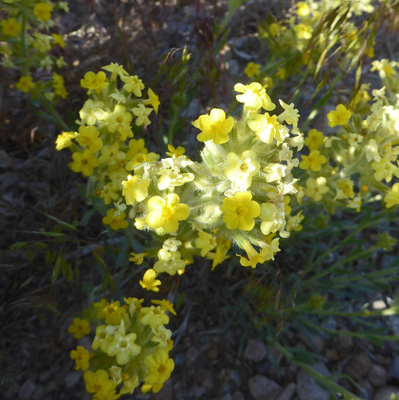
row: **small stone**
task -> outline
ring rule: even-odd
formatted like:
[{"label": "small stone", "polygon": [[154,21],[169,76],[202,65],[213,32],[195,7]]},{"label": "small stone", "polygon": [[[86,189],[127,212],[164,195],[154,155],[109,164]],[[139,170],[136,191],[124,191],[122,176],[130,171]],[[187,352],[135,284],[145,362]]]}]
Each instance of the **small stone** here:
[{"label": "small stone", "polygon": [[171,380],[168,380],[163,386],[161,390],[153,396],[153,400],[175,400],[174,391],[173,385]]},{"label": "small stone", "polygon": [[361,388],[359,392],[359,397],[366,400],[370,400],[373,392],[373,389],[370,383],[367,379],[363,379],[359,381],[359,385]]},{"label": "small stone", "polygon": [[399,355],[397,354],[396,354],[393,361],[391,366],[389,370],[389,376],[390,376],[398,380],[399,380]]},{"label": "small stone", "polygon": [[272,400],[282,389],[280,385],[264,376],[260,375],[255,376],[250,378],[248,382],[251,395],[253,396],[255,400]]},{"label": "small stone", "polygon": [[371,361],[367,353],[363,351],[354,355],[347,365],[345,367],[343,371],[355,379],[360,379],[366,376],[371,367]]},{"label": "small stone", "polygon": [[236,76],[240,75],[241,71],[240,64],[239,66],[239,62],[233,59],[226,63],[227,67],[231,76]]},{"label": "small stone", "polygon": [[[352,336],[348,336],[340,335],[338,338],[338,345],[345,353],[353,347],[353,338]],[[343,327],[342,329],[341,327],[341,332],[347,332],[348,330],[347,328]]]},{"label": "small stone", "polygon": [[36,387],[35,383],[32,380],[28,379],[28,380],[24,382],[22,386],[20,387],[18,395],[21,400],[27,400],[31,398],[34,391],[35,391]]},{"label": "small stone", "polygon": [[388,386],[378,389],[374,395],[373,400],[391,400],[391,395],[393,394],[397,396],[399,396],[399,387],[391,386]]},{"label": "small stone", "polygon": [[232,400],[245,400],[245,398],[242,392],[238,391],[236,391],[232,396]]},{"label": "small stone", "polygon": [[81,378],[81,374],[77,372],[73,371],[67,374],[65,378],[65,386],[66,388],[70,388],[76,385],[80,379]]},{"label": "small stone", "polygon": [[232,397],[230,393],[228,393],[219,398],[219,400],[232,400]]},{"label": "small stone", "polygon": [[197,372],[196,377],[198,382],[207,389],[209,390],[213,388],[214,381],[213,379],[213,375],[210,370],[207,369],[202,367]]},{"label": "small stone", "polygon": [[198,349],[196,347],[192,346],[190,346],[187,351],[186,356],[187,354],[187,359],[191,362],[195,361],[199,353]]},{"label": "small stone", "polygon": [[395,315],[388,318],[387,317],[387,322],[391,329],[394,335],[399,336],[399,316],[397,315]]},{"label": "small stone", "polygon": [[[307,373],[301,370],[297,377],[297,393],[300,399],[301,400],[329,400],[330,394],[319,386],[317,384]],[[326,366],[322,363],[317,363],[311,366],[317,372],[325,376],[329,376],[330,373]]]},{"label": "small stone", "polygon": [[207,352],[207,357],[212,360],[216,360],[217,359],[219,354],[218,351],[217,347],[216,346],[212,346],[208,353]]},{"label": "small stone", "polygon": [[376,387],[380,387],[385,385],[388,379],[388,374],[385,368],[377,364],[373,364],[375,365],[372,365],[368,373],[368,379],[373,386]]},{"label": "small stone", "polygon": [[207,389],[203,386],[195,385],[190,389],[190,394],[195,398],[200,398],[205,394],[206,390]]},{"label": "small stone", "polygon": [[339,356],[337,350],[334,348],[330,349],[326,349],[325,354],[325,358],[326,356],[327,361],[337,361],[339,360]]},{"label": "small stone", "polygon": [[287,385],[275,399],[276,400],[291,400],[295,392],[296,388],[296,384],[293,382],[292,382]]},{"label": "small stone", "polygon": [[248,342],[243,355],[244,358],[252,361],[259,362],[263,360],[266,356],[267,355],[267,351],[266,347],[262,341],[258,339],[250,339]]},{"label": "small stone", "polygon": [[186,109],[181,113],[181,118],[184,118],[193,119],[197,117],[199,112],[200,106],[198,98],[194,98],[190,103]]}]

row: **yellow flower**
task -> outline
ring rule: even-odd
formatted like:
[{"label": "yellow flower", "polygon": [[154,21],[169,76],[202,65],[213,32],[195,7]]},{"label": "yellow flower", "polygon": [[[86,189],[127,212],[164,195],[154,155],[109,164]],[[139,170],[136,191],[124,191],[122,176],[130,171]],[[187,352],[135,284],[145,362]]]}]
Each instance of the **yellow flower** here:
[{"label": "yellow flower", "polygon": [[62,48],[64,48],[66,44],[62,36],[58,34],[53,33],[52,35],[53,39],[53,46],[59,45]]},{"label": "yellow flower", "polygon": [[249,242],[246,242],[243,246],[248,258],[242,257],[244,256],[239,256],[240,258],[240,264],[245,267],[251,266],[252,269],[256,268],[257,264],[262,264],[266,261],[265,260],[260,253],[257,253],[257,252]]},{"label": "yellow flower", "polygon": [[252,181],[252,177],[258,173],[260,169],[260,163],[256,159],[256,153],[251,150],[246,150],[239,156],[232,152],[227,155],[227,165],[224,170],[226,177],[231,181],[236,184],[236,186],[241,188],[245,190],[250,186]]},{"label": "yellow flower", "polygon": [[88,148],[94,153],[102,149],[103,145],[102,139],[98,137],[99,133],[98,129],[94,126],[80,126],[79,129],[79,134],[77,138],[78,143],[82,146],[90,147]]},{"label": "yellow flower", "polygon": [[131,252],[131,256],[133,256],[129,258],[129,261],[131,261],[135,263],[137,265],[141,265],[143,263],[144,259],[144,257],[148,254],[146,253],[137,253]]},{"label": "yellow flower", "polygon": [[156,329],[161,325],[165,325],[169,323],[169,316],[165,312],[160,306],[155,307],[154,305],[149,307],[142,307],[140,310],[140,316],[141,322],[145,325],[149,325],[151,328]]},{"label": "yellow flower", "polygon": [[351,117],[351,113],[344,105],[340,104],[336,106],[336,110],[331,111],[327,114],[328,122],[329,120],[328,125],[331,127],[339,126],[344,125],[348,122]]},{"label": "yellow flower", "polygon": [[68,95],[68,93],[65,88],[64,83],[64,78],[60,75],[54,72],[52,76],[53,80],[53,82],[52,83],[56,94],[62,98],[64,98],[65,99]]},{"label": "yellow flower", "polygon": [[294,30],[296,33],[298,39],[310,39],[312,36],[313,29],[311,26],[301,23],[299,24],[294,26]]},{"label": "yellow flower", "polygon": [[302,155],[302,160],[299,164],[300,168],[305,170],[310,169],[315,172],[320,170],[321,169],[321,165],[327,162],[327,160],[325,156],[321,155],[319,151],[317,150],[311,150],[309,156]]},{"label": "yellow flower", "polygon": [[150,97],[146,100],[143,100],[143,104],[146,105],[151,105],[157,115],[158,113],[158,109],[160,104],[159,97],[153,92],[151,88],[149,88],[148,91],[148,97]]},{"label": "yellow flower", "polygon": [[135,333],[126,334],[119,330],[114,336],[107,348],[107,355],[112,357],[116,355],[116,360],[119,365],[124,365],[128,363],[131,359],[138,355],[141,351],[141,347],[135,343],[136,337],[137,339],[137,334]]},{"label": "yellow flower", "polygon": [[254,218],[258,217],[260,213],[260,207],[258,203],[252,200],[252,194],[247,191],[245,192],[239,192],[234,195],[234,197],[228,197],[224,199],[221,209],[224,213],[223,220],[225,222],[228,229],[240,229],[246,231],[250,231],[254,227],[255,223]]},{"label": "yellow flower", "polygon": [[157,286],[161,285],[161,281],[156,279],[157,273],[152,269],[150,269],[145,272],[143,279],[144,280],[140,280],[140,284],[144,289],[149,290],[156,292],[160,291],[159,290]]},{"label": "yellow flower", "polygon": [[156,393],[161,389],[163,385],[170,377],[175,365],[173,359],[169,359],[168,352],[164,349],[159,349],[151,355],[148,355],[144,360],[144,365],[148,370],[147,375],[144,379],[144,383],[142,387],[143,394],[151,390]]},{"label": "yellow flower", "polygon": [[280,121],[284,121],[288,124],[293,126],[293,128],[297,129],[298,124],[299,114],[297,109],[294,109],[294,105],[293,103],[289,104],[289,105],[282,101],[282,100],[278,100],[281,106],[284,110],[278,117],[279,122]]},{"label": "yellow flower", "polygon": [[113,112],[109,112],[104,114],[103,120],[107,123],[107,127],[109,132],[113,133],[118,132],[119,135],[114,136],[122,141],[124,141],[128,137],[133,137],[133,133],[130,124],[132,120],[132,115],[128,112],[127,112],[125,107],[118,104],[115,107]]},{"label": "yellow flower", "polygon": [[329,189],[327,185],[327,181],[325,177],[319,177],[316,179],[312,178],[308,178],[306,182],[306,186],[307,186],[305,190],[306,195],[312,198],[316,201],[320,201],[322,198],[323,194],[325,194]]},{"label": "yellow flower", "polygon": [[163,228],[166,233],[175,233],[178,229],[179,221],[186,220],[190,214],[190,209],[188,205],[184,204],[180,204],[180,198],[177,194],[173,193],[167,195],[166,200],[159,196],[153,196],[148,202],[148,206],[151,212],[146,216],[146,221],[149,227],[153,229]]},{"label": "yellow flower", "polygon": [[79,133],[71,131],[69,132],[63,132],[57,136],[56,142],[56,149],[59,151],[72,145],[72,139],[76,138],[78,134]]},{"label": "yellow flower", "polygon": [[9,20],[2,20],[0,21],[2,30],[4,34],[4,35],[13,36],[17,36],[21,30],[22,27],[20,23],[14,18],[10,18]]},{"label": "yellow flower", "polygon": [[[347,178],[345,179],[343,179],[337,183],[337,187],[341,193],[338,193],[343,195],[342,199],[343,198],[351,198],[351,199],[355,196],[353,188],[354,184],[354,183],[351,179]],[[341,198],[339,195],[338,198]]]},{"label": "yellow flower", "polygon": [[260,83],[256,82],[252,82],[250,85],[244,85],[238,82],[234,87],[235,92],[244,93],[236,96],[237,101],[244,103],[244,107],[251,111],[257,111],[261,108],[265,109],[266,111],[270,111],[274,110],[276,106],[271,101],[270,97],[267,95],[266,90]]},{"label": "yellow flower", "polygon": [[81,369],[83,371],[87,371],[89,367],[89,362],[90,354],[87,349],[81,346],[77,346],[77,349],[70,352],[70,358],[74,360],[75,360],[76,366],[75,364],[75,369],[77,370]]},{"label": "yellow flower", "polygon": [[168,147],[169,152],[167,152],[165,153],[171,157],[175,157],[177,158],[183,156],[186,150],[181,146],[179,146],[176,148],[172,145],[169,144]]},{"label": "yellow flower", "polygon": [[108,86],[108,82],[106,78],[106,74],[102,71],[101,71],[96,74],[94,72],[90,71],[85,74],[83,79],[80,80],[81,87],[86,88],[90,90],[99,90],[104,89]]},{"label": "yellow flower", "polygon": [[90,330],[90,325],[88,321],[84,319],[76,318],[74,318],[72,324],[69,326],[68,331],[71,334],[73,334],[75,339],[80,339],[85,336],[89,334],[91,329]]},{"label": "yellow flower", "polygon": [[218,265],[229,258],[231,257],[227,255],[227,254],[231,247],[231,241],[223,238],[221,237],[217,237],[216,240],[216,251],[214,252],[209,252],[206,257],[209,259],[213,260],[212,266],[212,270]]},{"label": "yellow flower", "polygon": [[253,77],[259,74],[261,66],[260,64],[257,64],[253,62],[249,62],[244,70],[244,72],[247,76],[249,78]]},{"label": "yellow flower", "polygon": [[112,392],[115,388],[115,383],[109,379],[109,374],[104,370],[100,369],[95,372],[90,371],[86,371],[83,377],[86,384],[86,388],[87,392],[92,393],[103,393]]},{"label": "yellow flower", "polygon": [[162,309],[166,312],[167,311],[171,312],[172,314],[176,316],[177,315],[173,307],[173,304],[168,301],[169,300],[164,299],[162,300],[152,300],[150,301],[154,304],[160,305]]},{"label": "yellow flower", "polygon": [[96,350],[100,348],[105,354],[107,351],[108,346],[113,339],[113,335],[115,331],[116,327],[110,326],[101,325],[96,328],[96,334],[93,340],[92,345],[92,350]]},{"label": "yellow flower", "polygon": [[251,115],[247,122],[250,129],[254,131],[262,142],[269,144],[273,143],[273,140],[276,139],[278,145],[282,143],[289,134],[287,128],[279,123],[276,115],[270,116],[268,112],[264,114],[255,114]]},{"label": "yellow flower", "polygon": [[126,214],[124,213],[118,214],[120,215],[115,215],[117,210],[113,209],[109,209],[105,217],[103,217],[102,222],[107,225],[111,225],[110,226],[113,230],[126,229],[128,226],[128,221],[124,218],[126,218]]},{"label": "yellow flower", "polygon": [[102,311],[104,316],[105,323],[108,325],[119,325],[121,322],[123,316],[126,312],[125,308],[120,306],[120,302],[119,301],[115,301],[105,306]]},{"label": "yellow flower", "polygon": [[197,137],[198,141],[205,142],[211,140],[213,140],[215,144],[221,144],[226,143],[229,139],[228,135],[232,129],[234,125],[234,121],[232,117],[226,118],[225,112],[221,109],[215,108],[211,110],[209,115],[202,115],[196,120],[191,124],[202,131]]},{"label": "yellow flower", "polygon": [[30,90],[31,89],[35,87],[35,82],[34,84],[32,76],[26,75],[28,76],[22,76],[16,84],[16,88],[20,90],[25,93],[28,93]]},{"label": "yellow flower", "polygon": [[83,153],[77,152],[73,153],[72,158],[73,158],[73,162],[69,164],[70,168],[75,172],[81,172],[85,176],[89,176],[93,174],[94,170],[99,164],[99,160],[95,156],[92,150],[88,149],[84,149]]},{"label": "yellow flower", "polygon": [[390,61],[386,59],[381,59],[383,60],[377,60],[373,61],[371,70],[369,71],[378,71],[381,79],[386,79],[384,78],[390,79],[391,77],[396,75],[396,70],[393,68],[398,65],[396,61]]},{"label": "yellow flower", "polygon": [[133,108],[133,114],[137,117],[135,123],[138,126],[145,125],[143,126],[147,126],[152,123],[151,122],[148,117],[152,111],[152,109],[150,108],[146,108],[143,104],[139,103],[138,107]]},{"label": "yellow flower", "polygon": [[199,249],[201,250],[201,256],[204,257],[212,250],[216,247],[217,244],[216,239],[214,236],[208,233],[201,231],[198,232],[198,237],[195,241],[195,246]]},{"label": "yellow flower", "polygon": [[44,3],[37,3],[35,6],[33,11],[35,16],[42,21],[48,21],[51,17],[51,13],[54,7],[50,4]]},{"label": "yellow flower", "polygon": [[310,14],[310,9],[307,3],[303,2],[299,2],[295,5],[297,5],[297,15],[302,16],[306,16]]},{"label": "yellow flower", "polygon": [[304,142],[307,147],[311,150],[316,150],[321,146],[323,145],[324,141],[324,136],[322,132],[318,131],[315,129],[310,129]]},{"label": "yellow flower", "polygon": [[395,205],[399,204],[399,183],[394,183],[391,190],[388,192],[384,198],[384,202],[386,203],[386,207],[389,208],[393,207]]},{"label": "yellow flower", "polygon": [[120,77],[123,82],[125,83],[123,87],[123,89],[130,93],[132,93],[133,92],[135,96],[140,97],[142,96],[142,91],[145,87],[145,85],[141,82],[143,81],[137,77],[139,76],[125,76],[121,75]]}]

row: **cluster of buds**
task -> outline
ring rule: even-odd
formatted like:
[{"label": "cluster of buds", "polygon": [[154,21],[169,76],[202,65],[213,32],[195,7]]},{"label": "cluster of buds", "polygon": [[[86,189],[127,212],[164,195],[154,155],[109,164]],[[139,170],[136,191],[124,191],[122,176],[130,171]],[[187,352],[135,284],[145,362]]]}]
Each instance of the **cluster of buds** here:
[{"label": "cluster of buds", "polygon": [[[0,51],[1,63],[3,67],[17,70],[20,76],[15,87],[25,93],[30,93],[32,99],[54,102],[60,98],[65,99],[68,94],[64,85],[64,78],[53,70],[67,65],[60,53],[65,46],[65,42],[62,36],[56,32],[50,33],[54,23],[52,16],[54,10],[58,9],[68,12],[68,5],[65,1],[56,2],[32,0],[2,0],[0,4],[0,10],[8,16],[0,21]],[[40,68],[53,72],[51,78],[45,81],[35,80],[32,74]]]},{"label": "cluster of buds", "polygon": [[[349,207],[360,211],[362,203],[373,199],[376,195],[383,198],[387,209],[399,203],[399,183],[395,181],[399,176],[399,101],[396,95],[399,81],[396,77],[396,62],[380,61],[373,61],[372,71],[377,70],[385,85],[382,89],[372,91],[372,98],[368,93],[366,85],[361,86],[360,93],[350,105],[339,104],[336,109],[327,115],[330,127],[339,127],[337,134],[325,137],[322,132],[312,129],[308,132],[305,142],[309,150],[309,155],[303,155],[299,167],[306,170],[309,176],[306,180],[305,194],[313,199],[324,203],[329,210],[333,212],[337,206]],[[360,113],[354,113],[350,110],[369,109],[369,113],[365,116]]]},{"label": "cluster of buds", "polygon": [[171,338],[171,331],[164,326],[169,323],[168,311],[176,315],[171,303],[166,300],[152,300],[153,305],[146,307],[142,306],[143,299],[131,298],[124,298],[125,304],[121,306],[119,301],[109,303],[105,298],[97,303],[93,303],[89,309],[83,311],[84,318],[74,318],[73,322],[69,329],[69,333],[73,334],[76,339],[80,339],[90,334],[91,330],[91,324],[95,326],[95,335],[91,345],[92,352],[82,346],[77,346],[76,350],[71,350],[70,357],[75,360],[76,370],[83,370],[87,392],[93,393],[93,400],[113,400],[118,398],[122,395],[132,393],[142,383],[141,390],[145,393],[149,391],[158,392],[169,378],[174,368],[174,360],[168,357],[173,345]]}]

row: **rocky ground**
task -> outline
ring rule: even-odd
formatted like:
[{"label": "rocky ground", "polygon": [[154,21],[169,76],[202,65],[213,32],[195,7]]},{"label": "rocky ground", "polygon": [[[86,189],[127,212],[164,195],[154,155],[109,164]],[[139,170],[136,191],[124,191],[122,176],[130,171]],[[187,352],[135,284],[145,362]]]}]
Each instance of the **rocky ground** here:
[{"label": "rocky ground", "polygon": [[[56,127],[38,121],[27,101],[14,90],[7,89],[7,80],[2,80],[0,168],[0,239],[3,249],[0,262],[0,321],[0,386],[3,399],[38,400],[70,400],[91,398],[84,390],[80,373],[74,371],[68,352],[77,345],[66,331],[74,315],[87,305],[92,283],[98,287],[100,281],[90,253],[81,252],[81,283],[69,287],[61,277],[51,286],[52,269],[45,266],[44,257],[39,248],[27,254],[24,248],[9,254],[6,250],[12,243],[39,240],[36,232],[41,228],[51,231],[55,225],[43,212],[70,223],[81,219],[87,207],[81,197],[77,184],[84,184],[84,180],[76,176],[67,167],[69,155],[54,151],[54,141],[58,132]],[[256,335],[253,330],[231,322],[232,314],[220,289],[224,286],[226,277],[223,273],[212,274],[208,265],[203,265],[191,277],[199,285],[183,288],[189,298],[172,323],[175,345],[172,355],[177,365],[171,379],[157,395],[135,394],[125,399],[187,400],[191,399],[224,400],[328,400],[330,395],[294,364]],[[150,5],[146,2],[88,0],[80,2],[70,2],[71,13],[59,21],[62,31],[67,34],[67,59],[72,66],[65,77],[71,94],[63,108],[78,111],[84,95],[78,82],[86,70],[96,70],[110,61],[130,66],[145,81],[149,81],[157,71],[160,57],[171,48],[186,45],[194,51],[199,36],[194,35],[195,28],[203,33],[212,20],[223,17],[226,2],[202,1],[199,15],[193,2],[165,0]],[[290,346],[310,349],[320,357],[314,368],[322,375],[347,374],[360,384],[358,388],[347,379],[339,378],[338,382],[365,399],[390,400],[391,393],[399,394],[399,348],[396,342],[388,342],[382,347],[348,337],[331,338],[323,334],[310,338],[299,331],[290,330],[284,333]],[[261,55],[257,54],[256,22],[267,15],[271,8],[277,13],[284,2],[251,1],[233,17],[229,48],[225,54],[224,75],[221,86],[226,88],[236,81],[248,61],[261,61]],[[92,216],[83,236],[76,237],[62,250],[74,255],[77,247],[82,251],[104,233],[100,219]],[[378,323],[388,331],[399,336],[399,318],[395,316]],[[205,94],[191,104],[185,116],[188,120],[197,116]],[[348,329],[344,321],[330,317],[328,328],[342,330]],[[386,298],[371,299],[374,308],[384,308],[388,306]],[[116,27],[120,27],[120,35],[115,35]],[[0,76],[10,78],[7,71]],[[160,85],[160,92],[168,90]]]}]

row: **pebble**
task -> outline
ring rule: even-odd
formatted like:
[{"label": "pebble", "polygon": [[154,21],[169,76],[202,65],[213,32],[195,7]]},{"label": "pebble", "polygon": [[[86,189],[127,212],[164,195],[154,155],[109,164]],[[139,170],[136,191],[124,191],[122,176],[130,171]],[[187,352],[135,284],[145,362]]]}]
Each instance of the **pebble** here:
[{"label": "pebble", "polygon": [[343,371],[353,378],[358,379],[362,378],[366,376],[371,367],[371,361],[369,357],[366,352],[362,351],[354,355],[345,367]]},{"label": "pebble", "polygon": [[209,390],[213,388],[214,382],[213,375],[211,371],[203,367],[198,370],[196,375],[197,379],[198,382],[207,389],[209,389]]},{"label": "pebble", "polygon": [[389,376],[390,376],[398,380],[399,380],[399,355],[397,354],[395,354],[395,356],[391,366],[389,370]]},{"label": "pebble", "polygon": [[339,356],[337,350],[334,348],[331,349],[327,348],[325,352],[325,356],[328,362],[329,361],[337,361],[339,360]]},{"label": "pebble", "polygon": [[296,390],[296,384],[293,382],[292,382],[287,385],[275,399],[276,400],[291,400]]},{"label": "pebble", "polygon": [[257,339],[250,339],[248,342],[244,351],[243,357],[248,360],[256,362],[260,362],[261,361],[266,357],[267,353],[267,349],[265,345],[261,340]]},{"label": "pebble", "polygon": [[250,392],[252,396],[253,396],[255,400],[273,400],[276,396],[281,390],[281,386],[274,381],[269,379],[262,375],[257,375],[250,378],[248,383]]},{"label": "pebble", "polygon": [[385,368],[377,364],[373,364],[375,365],[372,365],[368,373],[368,379],[373,386],[376,387],[380,387],[385,385],[388,379],[388,374]]},{"label": "pebble", "polygon": [[174,392],[173,384],[171,380],[168,380],[163,386],[161,390],[153,396],[153,400],[173,400],[175,399]]},{"label": "pebble", "polygon": [[370,400],[372,396],[373,390],[373,388],[370,383],[367,379],[363,379],[358,382],[358,383],[361,388],[359,392],[359,397],[362,399],[366,400]]},{"label": "pebble", "polygon": [[[297,393],[300,399],[301,400],[329,400],[330,394],[319,386],[307,373],[301,370],[297,376]],[[324,364],[319,362],[311,366],[317,372],[325,376],[329,376],[330,372]]]},{"label": "pebble", "polygon": [[192,346],[190,346],[187,351],[186,356],[187,354],[187,359],[191,362],[195,361],[199,353],[198,349],[196,347]]},{"label": "pebble", "polygon": [[395,315],[388,318],[387,317],[387,322],[391,329],[394,335],[399,336],[399,316],[397,315]]},{"label": "pebble", "polygon": [[[350,350],[353,346],[353,337],[351,336],[346,336],[340,335],[338,338],[338,345],[342,350],[346,351]],[[344,332],[349,330],[345,327],[344,327],[340,330]]]},{"label": "pebble", "polygon": [[73,371],[72,371],[68,373],[65,378],[65,386],[66,388],[70,388],[74,386],[78,383],[81,378],[81,374],[77,372]]},{"label": "pebble", "polygon": [[32,380],[28,379],[28,380],[24,382],[22,386],[20,387],[18,395],[21,400],[27,400],[31,398],[34,391],[35,391],[36,387],[35,383]]},{"label": "pebble", "polygon": [[391,400],[391,394],[396,394],[394,395],[399,396],[399,387],[393,386],[388,386],[378,389],[374,395],[373,400]]},{"label": "pebble", "polygon": [[245,400],[245,398],[242,392],[240,391],[236,391],[232,396],[232,400]]}]

